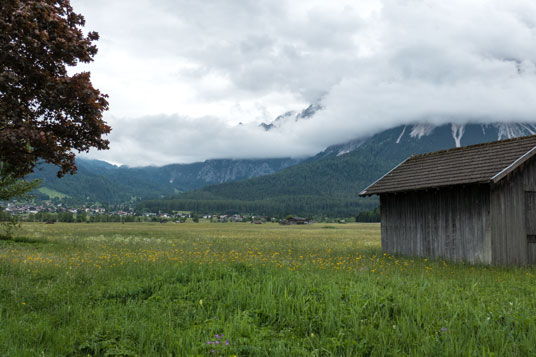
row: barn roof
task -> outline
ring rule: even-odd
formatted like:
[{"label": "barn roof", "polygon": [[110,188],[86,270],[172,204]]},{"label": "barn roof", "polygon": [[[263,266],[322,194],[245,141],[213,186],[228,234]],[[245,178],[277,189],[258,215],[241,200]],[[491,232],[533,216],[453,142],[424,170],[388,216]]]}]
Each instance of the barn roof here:
[{"label": "barn roof", "polygon": [[516,168],[536,154],[536,135],[444,150],[426,154],[411,156],[364,190],[359,194],[363,196],[385,193],[392,193],[457,185],[498,182]]}]

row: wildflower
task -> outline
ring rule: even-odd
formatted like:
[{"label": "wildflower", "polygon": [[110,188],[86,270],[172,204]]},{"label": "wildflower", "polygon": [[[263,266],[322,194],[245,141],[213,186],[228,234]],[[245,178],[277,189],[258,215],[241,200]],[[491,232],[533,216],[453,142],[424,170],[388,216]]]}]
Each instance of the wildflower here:
[{"label": "wildflower", "polygon": [[446,332],[448,329],[445,327],[444,327],[440,329],[440,332]]},{"label": "wildflower", "polygon": [[199,305],[203,306],[203,301],[201,298],[199,301]]},{"label": "wildflower", "polygon": [[227,339],[225,342],[225,345],[229,345],[229,341]]}]

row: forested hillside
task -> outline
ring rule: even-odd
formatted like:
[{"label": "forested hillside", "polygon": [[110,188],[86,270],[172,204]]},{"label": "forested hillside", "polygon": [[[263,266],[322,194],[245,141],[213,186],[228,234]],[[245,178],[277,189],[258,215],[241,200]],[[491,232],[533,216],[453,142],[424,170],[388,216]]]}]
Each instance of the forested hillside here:
[{"label": "forested hillside", "polygon": [[144,200],[139,206],[153,211],[162,210],[184,210],[200,212],[233,212],[278,215],[294,214],[309,215],[352,216],[377,206],[377,198],[362,199],[358,196],[359,192],[410,155],[516,136],[529,135],[536,131],[536,126],[528,124],[499,124],[488,125],[473,124],[463,125],[452,124],[435,127],[424,124],[406,125],[387,130],[369,138],[364,137],[330,147],[314,156],[303,161],[288,158],[276,159],[242,160],[221,159],[189,164],[177,164],[160,167],[145,167],[135,168],[114,166],[102,161],[88,160],[78,160],[79,172],[75,175],[57,179],[55,167],[44,165],[29,178],[42,178],[41,194],[44,198],[56,195],[60,197],[66,196],[79,202],[121,203]]},{"label": "forested hillside", "polygon": [[119,167],[98,160],[77,160],[78,172],[74,175],[67,175],[59,180],[56,176],[57,168],[51,165],[41,165],[28,179],[42,179],[43,193],[52,190],[78,201],[86,201],[116,203],[129,202],[133,200],[157,198],[188,190],[199,188],[209,184],[221,183],[270,174],[297,163],[299,160],[287,158],[281,159],[233,160],[229,159],[213,160],[190,164],[176,164],[159,167],[144,167],[134,168],[123,166]]},{"label": "forested hillside", "polygon": [[[350,142],[347,146],[341,145],[335,146],[300,164],[288,168],[274,174],[243,181],[210,186],[164,199],[143,202],[141,207],[152,209],[180,209],[207,212],[248,212],[260,214],[286,214],[346,216],[354,216],[360,211],[374,208],[378,203],[376,198],[362,198],[357,195],[366,187],[402,161],[412,155],[454,147],[459,144],[466,145],[495,140],[501,136],[502,126],[464,125],[460,131],[458,126],[448,124],[436,128],[422,125],[400,126],[380,133],[366,140]],[[518,132],[522,135],[530,134],[530,130]],[[353,152],[344,148],[353,147]]]},{"label": "forested hillside", "polygon": [[401,161],[412,154],[425,152],[435,149],[447,148],[453,146],[449,141],[439,142],[433,139],[425,138],[421,141],[410,141],[396,147],[392,145],[400,134],[401,128],[394,128],[372,137],[354,151],[346,154],[302,163],[281,171],[275,174],[239,182],[208,186],[202,189],[174,196],[168,199],[143,202],[143,207],[150,209],[183,209],[203,211],[253,212],[267,214],[282,214],[293,213],[305,215],[313,215],[320,214],[340,216],[353,216],[362,210],[374,208],[377,204],[377,198],[360,198],[358,195],[365,187]]}]

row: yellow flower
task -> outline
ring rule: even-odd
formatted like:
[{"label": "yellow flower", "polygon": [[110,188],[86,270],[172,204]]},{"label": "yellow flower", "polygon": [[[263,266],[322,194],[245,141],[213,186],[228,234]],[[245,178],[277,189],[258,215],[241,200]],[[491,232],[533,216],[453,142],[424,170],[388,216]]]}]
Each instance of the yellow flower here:
[{"label": "yellow flower", "polygon": [[203,300],[201,299],[200,298],[199,303],[202,307],[203,303]]}]

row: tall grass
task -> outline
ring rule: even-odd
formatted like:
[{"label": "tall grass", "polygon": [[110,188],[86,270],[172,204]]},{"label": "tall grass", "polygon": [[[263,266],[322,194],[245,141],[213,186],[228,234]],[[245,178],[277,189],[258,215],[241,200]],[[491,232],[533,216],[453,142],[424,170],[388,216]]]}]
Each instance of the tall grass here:
[{"label": "tall grass", "polygon": [[0,240],[0,355],[18,355],[177,356],[195,355],[280,356],[437,355],[533,355],[536,339],[536,288],[533,268],[495,268],[383,255],[379,245],[379,225],[370,224],[324,225],[285,227],[276,225],[208,224],[25,224],[14,240]]}]

